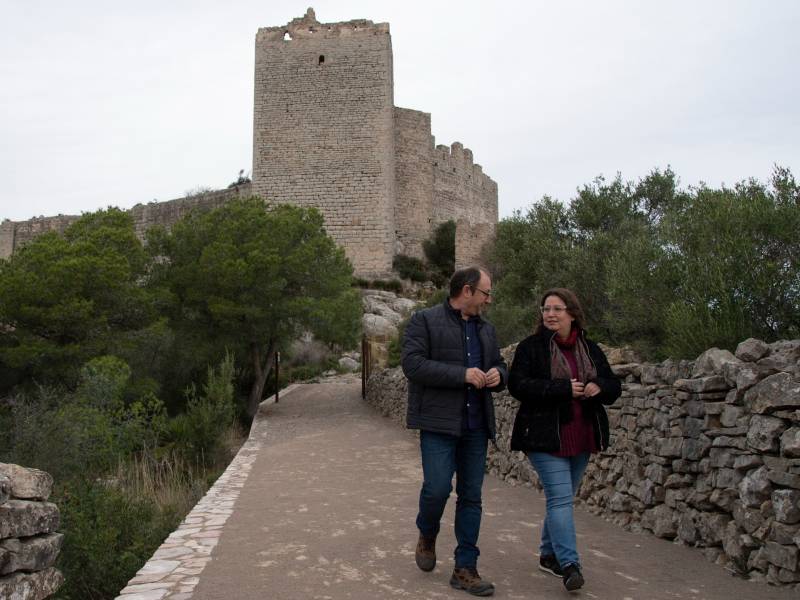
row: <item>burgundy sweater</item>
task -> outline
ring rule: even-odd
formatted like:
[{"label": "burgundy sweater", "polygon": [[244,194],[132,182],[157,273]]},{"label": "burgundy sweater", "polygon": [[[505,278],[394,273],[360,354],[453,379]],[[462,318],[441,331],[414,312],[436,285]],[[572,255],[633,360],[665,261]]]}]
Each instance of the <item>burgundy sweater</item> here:
[{"label": "burgundy sweater", "polygon": [[[594,435],[593,424],[585,417],[582,406],[583,399],[571,398],[572,411],[572,421],[560,424],[560,432],[561,446],[559,451],[551,454],[560,457],[570,457],[585,452],[595,453],[599,450]],[[572,347],[566,347],[560,344],[560,340],[556,338],[559,348],[568,362],[573,378],[578,379],[577,362]]]}]

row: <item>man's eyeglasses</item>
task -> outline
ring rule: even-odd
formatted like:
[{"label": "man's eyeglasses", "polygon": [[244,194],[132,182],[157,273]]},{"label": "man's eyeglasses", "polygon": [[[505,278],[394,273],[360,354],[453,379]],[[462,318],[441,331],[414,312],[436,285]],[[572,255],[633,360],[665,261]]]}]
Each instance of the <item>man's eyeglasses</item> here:
[{"label": "man's eyeglasses", "polygon": [[492,297],[492,293],[491,290],[487,291],[481,289],[475,286],[469,286],[474,290],[479,291],[485,295],[488,298]]},{"label": "man's eyeglasses", "polygon": [[567,306],[541,306],[540,309],[541,313],[544,314],[551,312],[556,314],[560,314],[567,310]]}]

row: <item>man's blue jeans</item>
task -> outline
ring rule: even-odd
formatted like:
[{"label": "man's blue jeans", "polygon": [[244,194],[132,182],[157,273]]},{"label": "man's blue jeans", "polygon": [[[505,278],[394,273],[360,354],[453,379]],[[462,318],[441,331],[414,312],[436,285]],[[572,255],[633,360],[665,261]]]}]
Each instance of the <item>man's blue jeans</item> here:
[{"label": "man's blue jeans", "polygon": [[458,543],[455,552],[455,564],[456,568],[475,567],[479,553],[477,545],[482,512],[481,493],[484,475],[488,436],[485,430],[465,432],[460,436],[420,431],[420,443],[424,481],[420,493],[419,512],[415,523],[423,536],[436,536],[440,528],[440,521],[447,501],[452,489],[452,477],[456,473],[456,486],[455,535]]},{"label": "man's blue jeans", "polygon": [[589,453],[584,453],[571,457],[558,457],[548,453],[532,452],[527,455],[537,473],[546,495],[546,515],[541,537],[540,555],[554,555],[562,567],[571,564],[580,565],[577,549],[573,512],[573,498],[578,489],[589,460]]}]

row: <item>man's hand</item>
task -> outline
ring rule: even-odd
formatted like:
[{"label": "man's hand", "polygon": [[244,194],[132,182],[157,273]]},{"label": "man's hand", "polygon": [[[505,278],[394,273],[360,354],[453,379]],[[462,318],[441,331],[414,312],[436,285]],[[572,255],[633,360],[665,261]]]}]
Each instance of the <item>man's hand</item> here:
[{"label": "man's hand", "polygon": [[575,398],[579,398],[584,397],[585,393],[585,388],[584,384],[576,379],[571,379],[571,383],[572,397]]},{"label": "man's hand", "polygon": [[501,383],[501,376],[497,368],[491,368],[486,374],[486,383],[487,387],[495,387]]},{"label": "man's hand", "polygon": [[476,388],[481,389],[487,385],[487,374],[480,369],[475,367],[466,369],[465,382],[472,385]]}]

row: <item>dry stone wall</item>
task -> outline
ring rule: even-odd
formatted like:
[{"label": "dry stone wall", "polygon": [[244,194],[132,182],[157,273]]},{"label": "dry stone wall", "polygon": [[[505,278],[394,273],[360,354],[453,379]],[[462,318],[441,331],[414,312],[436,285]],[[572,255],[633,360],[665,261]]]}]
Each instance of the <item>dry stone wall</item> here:
[{"label": "dry stone wall", "polygon": [[[607,352],[613,369],[623,380],[623,395],[609,410],[613,442],[609,450],[593,457],[578,496],[590,510],[630,529],[647,531],[659,537],[700,548],[706,558],[748,578],[800,588],[800,364],[800,339],[769,344],[752,339],[741,343],[734,354],[714,348],[693,361],[667,361],[657,364],[639,364],[631,354],[617,350]],[[538,486],[537,476],[522,453],[509,451],[510,434],[518,404],[506,391],[495,396],[499,448],[490,447],[486,469],[511,483]],[[395,420],[404,424],[407,384],[399,368],[377,372],[369,379],[367,401]]]},{"label": "dry stone wall", "polygon": [[63,541],[63,535],[56,532],[60,522],[60,514],[57,506],[47,501],[52,488],[52,477],[45,472],[12,464],[0,463],[0,598],[19,600],[40,600],[53,594],[63,582],[63,576],[54,566]]}]

